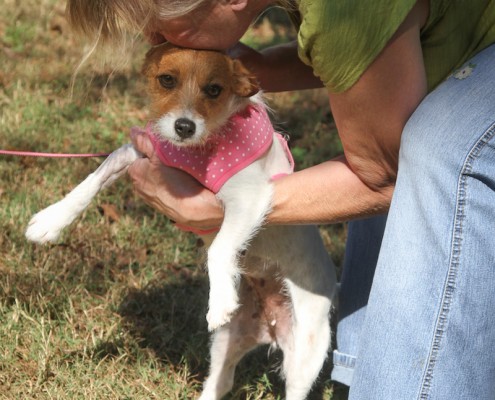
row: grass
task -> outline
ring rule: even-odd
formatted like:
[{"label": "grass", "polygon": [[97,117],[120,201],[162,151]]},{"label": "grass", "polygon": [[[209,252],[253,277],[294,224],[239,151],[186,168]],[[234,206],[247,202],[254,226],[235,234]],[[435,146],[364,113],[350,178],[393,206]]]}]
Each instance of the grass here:
[{"label": "grass", "polygon": [[[0,399],[196,399],[208,368],[208,337],[205,320],[207,282],[200,258],[202,248],[196,237],[175,230],[164,217],[146,206],[133,192],[129,182],[123,179],[105,193],[69,228],[56,245],[40,246],[27,243],[23,235],[27,223],[33,213],[59,199],[102,162],[96,159],[58,160],[0,156]],[[73,97],[69,95],[72,75],[82,57],[84,47],[70,33],[63,17],[64,2],[53,0],[4,0],[0,16],[0,148],[60,152],[109,152],[127,141],[127,133],[131,125],[143,125],[146,118],[146,103],[138,67],[146,46],[142,43],[127,54],[130,61],[120,72],[105,71],[90,63],[81,70],[75,82]],[[341,152],[323,92],[310,91],[302,93],[287,93],[269,97],[280,127],[291,133],[294,152],[301,168]],[[265,348],[247,357],[240,365],[231,399],[279,399],[284,389],[275,367],[281,362],[279,354],[268,356]],[[321,228],[326,243],[337,264],[342,262],[345,225]],[[327,370],[321,377],[311,399],[340,400],[346,398],[345,390],[330,384]],[[253,30],[258,45],[263,45],[262,32]]]}]

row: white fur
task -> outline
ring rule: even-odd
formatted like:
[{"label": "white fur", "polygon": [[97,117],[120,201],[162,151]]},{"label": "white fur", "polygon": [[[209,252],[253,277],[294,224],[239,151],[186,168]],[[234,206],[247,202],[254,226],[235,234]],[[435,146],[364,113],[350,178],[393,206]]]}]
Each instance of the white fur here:
[{"label": "white fur", "polygon": [[[207,135],[207,132],[204,119],[200,116],[193,112],[187,110],[183,112],[177,112],[177,111],[168,113],[162,116],[155,122],[153,131],[157,133],[161,138],[161,139],[170,141],[179,146],[200,141]],[[185,118],[190,120],[195,123],[196,127],[194,138],[183,140],[177,134],[175,130],[175,121],[180,118]]]},{"label": "white fur", "polygon": [[39,243],[55,242],[64,228],[69,225],[85,210],[92,200],[100,190],[109,186],[117,179],[126,172],[128,167],[137,159],[141,156],[131,144],[126,144],[111,154],[99,167],[96,171],[91,174],[81,183],[61,200],[34,215],[31,219],[25,234],[28,240]]},{"label": "white fur", "polygon": [[[278,139],[274,138],[273,145],[263,157],[235,175],[223,186],[218,195],[225,208],[225,218],[220,230],[216,235],[204,238],[209,245],[207,264],[210,283],[209,310],[207,316],[209,330],[214,331],[212,338],[210,375],[205,384],[200,400],[218,400],[232,388],[235,366],[244,354],[262,342],[278,346],[284,351],[283,371],[287,381],[286,400],[301,400],[306,397],[326,358],[330,342],[329,314],[336,285],[334,266],[324,248],[316,226],[277,226],[262,228],[264,219],[270,210],[273,188],[270,178],[274,174],[283,172],[290,173],[290,167],[284,151]],[[141,156],[129,143],[117,150],[92,174],[63,199],[33,216],[25,234],[29,240],[40,243],[55,241],[64,227],[68,225],[86,208],[97,193],[124,173],[129,165]],[[291,303],[288,307],[290,312],[287,329],[283,329],[284,320],[272,319],[268,328],[250,320],[249,310],[239,303],[240,276],[275,279],[282,281]],[[157,126],[170,124],[169,117],[163,116]],[[276,337],[269,334],[270,329],[278,331]],[[255,342],[246,339],[251,334],[256,338]],[[249,250],[243,258],[239,255],[245,250]]]}]

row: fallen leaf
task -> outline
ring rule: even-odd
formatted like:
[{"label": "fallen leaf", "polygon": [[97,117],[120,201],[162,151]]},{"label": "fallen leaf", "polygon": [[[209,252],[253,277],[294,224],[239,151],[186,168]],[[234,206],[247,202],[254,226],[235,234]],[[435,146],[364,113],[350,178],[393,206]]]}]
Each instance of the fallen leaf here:
[{"label": "fallen leaf", "polygon": [[100,205],[100,208],[104,216],[110,220],[112,222],[119,221],[120,217],[120,214],[119,214],[115,205],[107,203],[105,203]]}]

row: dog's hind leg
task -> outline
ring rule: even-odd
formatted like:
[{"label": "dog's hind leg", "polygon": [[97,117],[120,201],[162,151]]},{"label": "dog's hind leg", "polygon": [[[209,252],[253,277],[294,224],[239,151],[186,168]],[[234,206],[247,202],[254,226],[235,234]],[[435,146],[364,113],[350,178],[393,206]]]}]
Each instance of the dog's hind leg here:
[{"label": "dog's hind leg", "polygon": [[291,341],[284,343],[280,343],[284,354],[283,368],[286,381],[286,400],[302,400],[306,398],[318,376],[326,358],[330,343],[330,334],[329,315],[331,303],[327,297],[319,296],[302,289],[291,282],[286,282],[293,302],[293,315],[294,321]]},{"label": "dog's hind leg", "polygon": [[286,400],[302,400],[306,398],[314,382],[317,378],[327,356],[330,345],[330,311],[336,287],[335,268],[323,245],[317,229],[310,226],[277,226],[263,231],[265,239],[271,239],[272,256],[276,257],[283,277],[287,294],[292,304],[292,318],[290,334],[284,335],[282,329],[277,335],[278,342],[284,354],[283,368],[286,381]]},{"label": "dog's hind leg", "polygon": [[252,289],[243,281],[240,288],[240,296],[242,305],[229,323],[215,331],[212,336],[212,341],[210,349],[210,369],[208,378],[205,382],[203,391],[199,400],[216,400],[220,399],[231,390],[234,382],[234,376],[236,367],[240,360],[249,352],[261,344],[267,344],[273,341],[266,327],[266,324],[262,321],[257,300],[253,294]]},{"label": "dog's hind leg", "polygon": [[127,171],[128,166],[142,155],[133,148],[132,144],[127,144],[113,152],[99,167],[74,189],[61,200],[34,215],[30,221],[26,232],[26,236],[28,240],[39,243],[52,242],[58,238],[62,230],[71,223],[85,210],[92,200],[101,189],[107,187]]},{"label": "dog's hind leg", "polygon": [[[213,335],[210,350],[210,368],[209,375],[204,384],[203,390],[199,400],[217,400],[221,398],[232,389],[234,379],[235,367],[245,353],[242,348],[233,346],[231,342],[231,332],[229,328],[229,323],[216,331]],[[246,352],[250,350],[249,347]]]}]

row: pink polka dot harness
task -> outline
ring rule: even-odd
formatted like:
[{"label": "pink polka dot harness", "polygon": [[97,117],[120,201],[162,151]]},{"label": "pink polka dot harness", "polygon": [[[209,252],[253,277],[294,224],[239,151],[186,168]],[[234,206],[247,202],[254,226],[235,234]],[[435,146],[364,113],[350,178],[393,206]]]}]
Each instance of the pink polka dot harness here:
[{"label": "pink polka dot harness", "polygon": [[289,161],[293,169],[294,163],[286,141],[280,134],[275,132],[265,108],[261,106],[250,105],[246,109],[231,117],[228,122],[217,134],[213,134],[208,141],[200,146],[179,147],[170,142],[161,139],[151,131],[150,124],[145,128],[154,145],[160,160],[166,165],[180,169],[188,173],[213,192],[217,193],[229,178],[262,156],[270,147],[273,141],[274,133],[285,149]]}]

